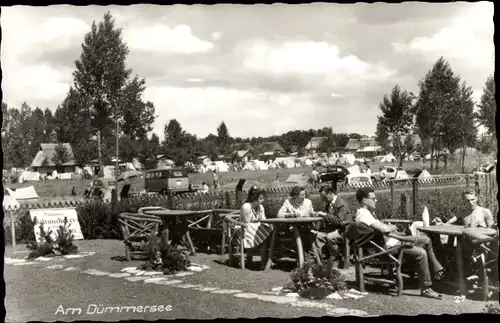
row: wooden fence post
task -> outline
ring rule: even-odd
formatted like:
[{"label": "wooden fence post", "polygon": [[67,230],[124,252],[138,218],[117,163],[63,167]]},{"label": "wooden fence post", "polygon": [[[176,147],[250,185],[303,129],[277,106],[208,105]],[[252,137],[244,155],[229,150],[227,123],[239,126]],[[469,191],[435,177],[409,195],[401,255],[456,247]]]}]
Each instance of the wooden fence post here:
[{"label": "wooden fence post", "polygon": [[173,210],[175,209],[175,205],[174,196],[172,191],[169,191],[168,194],[168,203],[167,201],[169,209]]},{"label": "wooden fence post", "polygon": [[391,200],[392,207],[391,208],[393,214],[394,214],[396,206],[395,205],[396,199],[394,185],[394,180],[390,180],[390,184]]},{"label": "wooden fence post", "polygon": [[468,175],[466,175],[466,189],[468,189],[470,185],[470,176]]},{"label": "wooden fence post", "polygon": [[13,247],[16,247],[16,240],[15,227],[14,214],[13,216],[14,211],[12,210],[10,210],[9,213],[10,218],[11,232],[12,243]]},{"label": "wooden fence post", "polygon": [[417,219],[417,212],[418,194],[418,178],[414,178],[413,181],[412,185],[413,187],[413,218],[416,219]]},{"label": "wooden fence post", "polygon": [[479,179],[479,174],[475,174],[475,189],[476,195],[479,199],[480,196],[480,192]]}]

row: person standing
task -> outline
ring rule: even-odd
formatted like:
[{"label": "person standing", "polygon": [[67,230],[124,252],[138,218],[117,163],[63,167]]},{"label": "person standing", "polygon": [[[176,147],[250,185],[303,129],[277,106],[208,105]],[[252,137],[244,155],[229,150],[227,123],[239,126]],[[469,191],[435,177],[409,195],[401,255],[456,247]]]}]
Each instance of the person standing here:
[{"label": "person standing", "polygon": [[313,166],[313,169],[311,173],[311,177],[313,186],[315,189],[317,188],[320,180],[320,175],[318,171],[316,170],[316,166]]},{"label": "person standing", "polygon": [[219,187],[219,182],[218,178],[217,169],[214,169],[213,172],[213,178],[214,190],[217,190]]}]

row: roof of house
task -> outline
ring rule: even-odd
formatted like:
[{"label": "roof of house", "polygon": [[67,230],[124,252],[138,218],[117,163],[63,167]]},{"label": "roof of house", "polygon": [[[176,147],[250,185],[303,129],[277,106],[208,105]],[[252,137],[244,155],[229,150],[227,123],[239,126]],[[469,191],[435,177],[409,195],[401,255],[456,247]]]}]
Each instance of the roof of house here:
[{"label": "roof of house", "polygon": [[351,138],[346,145],[345,149],[348,150],[355,150],[359,149],[360,146],[359,139],[353,139]]},{"label": "roof of house", "polygon": [[241,158],[248,154],[249,150],[239,150],[235,152],[236,156],[236,157]]},{"label": "roof of house", "polygon": [[311,141],[306,145],[306,149],[318,149],[321,144],[323,141],[329,139],[326,137],[313,137],[309,140]]},{"label": "roof of house", "polygon": [[382,147],[380,146],[365,146],[357,150],[357,152],[376,152],[380,150],[381,150]]},{"label": "roof of house", "polygon": [[282,151],[284,150],[282,146],[276,141],[272,141],[274,142],[265,142],[260,145],[259,146],[259,150],[264,151]]},{"label": "roof of house", "polygon": [[[44,160],[47,160],[46,165],[43,166],[55,166],[55,165],[52,159],[54,158],[56,150],[57,144],[50,143],[48,144],[43,144],[43,142],[40,146],[40,151],[38,151],[32,162],[31,167],[42,167]],[[68,161],[63,164],[63,166],[75,166],[77,165],[72,149],[71,145],[68,143],[62,143],[61,145],[65,146],[68,156]]]}]

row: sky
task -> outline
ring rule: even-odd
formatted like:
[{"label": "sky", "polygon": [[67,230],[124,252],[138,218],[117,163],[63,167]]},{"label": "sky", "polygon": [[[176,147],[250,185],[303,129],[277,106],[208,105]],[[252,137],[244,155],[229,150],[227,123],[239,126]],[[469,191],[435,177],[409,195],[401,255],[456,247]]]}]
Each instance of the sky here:
[{"label": "sky", "polygon": [[176,118],[185,130],[200,137],[216,132],[218,125],[224,120],[232,137],[270,136],[298,129],[332,127],[333,131],[373,135],[376,129],[379,101],[398,83],[402,89],[418,94],[418,83],[442,55],[449,62],[454,72],[462,77],[474,91],[474,98],[479,102],[486,78],[494,72],[493,2],[466,3],[462,2],[444,3],[405,2],[400,4],[359,4],[242,5],[222,4],[209,6],[199,5],[158,6],[154,5],[112,6],[76,6],[62,5],[43,7],[14,6],[2,8],[1,18],[2,34],[1,55],[3,100],[11,107],[19,107],[25,101],[32,107],[55,109],[64,99],[72,83],[72,73],[81,51],[81,44],[93,21],[100,22],[107,11],[111,12],[130,50],[126,66],[133,69],[133,73],[145,78],[147,87],[142,99],[154,102],[157,116],[153,131],[162,138],[164,125],[171,119]]}]

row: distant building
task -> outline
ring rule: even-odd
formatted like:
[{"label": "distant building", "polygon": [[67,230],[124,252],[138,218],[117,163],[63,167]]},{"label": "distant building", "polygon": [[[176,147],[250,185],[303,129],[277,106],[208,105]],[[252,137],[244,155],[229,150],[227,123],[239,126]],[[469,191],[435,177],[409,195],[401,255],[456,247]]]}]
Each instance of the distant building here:
[{"label": "distant building", "polygon": [[360,149],[364,148],[365,147],[371,147],[378,146],[377,142],[376,142],[375,138],[371,137],[373,138],[352,139],[351,137],[346,145],[344,150],[347,152],[354,153]]},{"label": "distant building", "polygon": [[284,152],[285,151],[281,144],[275,141],[276,142],[265,142],[259,145],[257,150],[263,154],[268,153],[267,155],[271,155],[269,153],[271,152],[275,154],[273,155],[277,155]]},{"label": "distant building", "polygon": [[253,157],[251,150],[236,150],[232,155],[232,162],[235,163],[243,163],[248,161],[252,159]]},{"label": "distant building", "polygon": [[40,145],[40,149],[37,153],[32,162],[31,167],[34,172],[38,172],[42,174],[51,175],[55,170],[58,173],[72,173],[76,172],[77,165],[72,149],[71,145],[68,143],[64,143],[60,144],[66,148],[67,156],[67,161],[60,166],[56,166],[53,161],[53,160],[56,155],[56,148],[59,144],[48,143]]},{"label": "distant building", "polygon": [[311,141],[305,146],[305,150],[309,152],[317,152],[322,144],[329,139],[326,137],[313,137],[309,140]]}]

